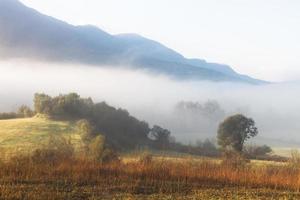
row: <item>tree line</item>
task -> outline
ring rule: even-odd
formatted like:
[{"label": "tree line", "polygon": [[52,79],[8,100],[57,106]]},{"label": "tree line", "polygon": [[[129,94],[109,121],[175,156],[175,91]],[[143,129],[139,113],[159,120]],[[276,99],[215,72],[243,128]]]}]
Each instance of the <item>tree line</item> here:
[{"label": "tree line", "polygon": [[[191,145],[187,145],[176,141],[169,130],[156,125],[150,127],[148,123],[131,116],[127,110],[113,107],[104,102],[94,103],[91,98],[83,98],[75,93],[63,94],[52,97],[43,93],[36,93],[34,96],[34,111],[27,106],[21,106],[16,113],[0,113],[0,119],[5,119],[31,117],[38,113],[46,115],[54,119],[76,121],[78,129],[82,132],[82,137],[84,141],[90,143],[95,140],[100,142],[99,137],[104,137],[106,142],[111,148],[122,151],[133,150],[140,148],[149,147],[156,150],[166,150],[192,154],[210,156],[218,156],[223,152],[236,152],[240,154],[243,152],[250,157],[256,154],[264,154],[268,153],[272,150],[268,146],[258,147],[244,147],[245,141],[250,138],[256,136],[258,132],[254,120],[239,114],[226,118],[219,126],[217,138],[218,148],[215,143],[210,140],[199,141]],[[203,107],[196,106],[201,110],[214,114],[217,107],[215,102],[211,102]],[[182,103],[181,106],[195,106],[190,104]]]}]

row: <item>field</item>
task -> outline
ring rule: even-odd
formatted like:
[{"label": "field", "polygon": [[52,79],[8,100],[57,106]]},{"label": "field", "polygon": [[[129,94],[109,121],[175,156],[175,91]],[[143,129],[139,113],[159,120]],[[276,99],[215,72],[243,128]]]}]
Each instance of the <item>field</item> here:
[{"label": "field", "polygon": [[65,121],[54,121],[42,116],[37,116],[32,118],[17,119],[5,120],[0,120],[0,149],[3,157],[10,157],[13,155],[20,153],[29,153],[33,150],[39,148],[45,144],[48,140],[51,135],[61,135],[68,139],[70,138],[73,144],[77,146],[81,146],[81,140],[80,136],[77,132],[75,124],[71,122]]},{"label": "field", "polygon": [[47,164],[34,164],[30,162],[25,158],[16,159],[0,165],[0,199],[79,199],[77,200],[89,199],[93,200],[98,199],[299,199],[300,195],[299,191],[300,185],[299,178],[300,172],[298,168],[293,168],[286,165],[275,165],[266,162],[264,166],[259,166],[251,164],[240,168],[233,168],[230,166],[220,164],[208,159],[199,159],[181,158],[178,160],[174,158],[170,158],[158,157],[147,163],[143,163],[137,158],[130,161],[105,164],[94,163],[83,159],[78,159],[66,161],[61,161],[59,164],[50,166]]},{"label": "field", "polygon": [[[82,146],[82,141],[74,123],[65,121],[54,121],[40,116],[35,118],[6,120],[0,120],[0,144],[3,162],[0,162],[0,200],[4,200],[63,199],[87,200],[108,199],[237,199],[300,199],[300,165],[296,163],[291,163],[260,161],[253,160],[249,163],[243,165],[235,166],[224,164],[218,159],[184,155],[171,155],[134,153],[122,155],[120,160],[108,163],[100,163],[88,160],[84,157],[76,156],[70,159],[61,159],[59,163],[53,164],[42,162],[34,163],[29,155],[32,150],[39,148],[54,134],[59,134],[71,139],[77,150]],[[145,159],[147,154],[150,159]],[[8,155],[12,159],[7,159]]]}]

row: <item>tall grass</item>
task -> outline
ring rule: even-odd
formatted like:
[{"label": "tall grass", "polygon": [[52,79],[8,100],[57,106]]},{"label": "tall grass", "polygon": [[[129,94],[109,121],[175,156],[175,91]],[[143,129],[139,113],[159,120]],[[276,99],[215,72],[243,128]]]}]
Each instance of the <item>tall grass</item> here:
[{"label": "tall grass", "polygon": [[[294,192],[299,190],[300,186],[300,175],[299,154],[295,152],[290,162],[280,165],[256,165],[249,163],[245,163],[239,164],[241,160],[234,156],[234,162],[219,162],[209,159],[204,159],[183,158],[177,159],[165,157],[154,157],[149,153],[142,154],[139,158],[131,160],[130,162],[122,161],[115,153],[92,147],[100,145],[95,139],[97,145],[91,145],[88,151],[82,154],[76,154],[70,141],[60,137],[56,138],[50,138],[49,143],[42,148],[35,151],[27,155],[21,154],[8,160],[0,161],[0,199],[87,199],[85,195],[89,194],[90,199],[97,196],[105,194],[190,194],[200,189],[207,188],[222,188],[227,187],[240,188],[242,187],[251,189],[256,188],[273,189]],[[39,197],[43,194],[42,198]]]},{"label": "tall grass", "polygon": [[101,186],[103,192],[149,193],[159,193],[190,192],[198,188],[207,187],[237,186],[253,188],[263,188],[293,190],[299,190],[300,186],[300,172],[298,168],[286,166],[253,166],[249,165],[238,168],[223,164],[207,161],[192,161],[180,162],[169,160],[152,160],[146,163],[137,161],[127,163],[119,162],[113,162],[101,164],[82,158],[65,159],[55,164],[50,165],[44,162],[34,162],[28,157],[24,157],[15,158],[5,163],[0,164],[0,170],[1,184],[18,184],[22,183],[39,184],[47,184],[51,185],[59,184],[63,187],[70,185],[94,185]]}]

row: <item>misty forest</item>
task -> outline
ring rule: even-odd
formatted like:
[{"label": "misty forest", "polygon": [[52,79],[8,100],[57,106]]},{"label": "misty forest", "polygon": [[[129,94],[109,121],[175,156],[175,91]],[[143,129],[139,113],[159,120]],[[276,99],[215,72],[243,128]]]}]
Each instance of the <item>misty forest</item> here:
[{"label": "misty forest", "polygon": [[[70,18],[58,19],[66,15],[51,14],[56,10],[67,9],[62,6],[66,5],[73,11],[80,1],[71,3],[66,1],[0,0],[0,200],[47,200],[74,199],[78,200],[123,199],[300,199],[300,122],[299,79],[269,80],[262,75],[267,63],[258,64],[264,57],[244,55],[245,51],[235,51],[233,43],[238,43],[239,38],[232,39],[224,26],[218,30],[231,40],[232,49],[225,48],[220,44],[207,48],[206,43],[197,47],[200,52],[212,52],[221,58],[235,54],[224,61],[237,57],[245,62],[254,62],[258,65],[243,73],[244,68],[196,58],[186,57],[176,50],[194,43],[192,35],[183,42],[178,33],[172,35],[174,49],[164,44],[164,37],[159,41],[133,33],[120,33],[112,28],[117,25],[124,28],[126,24],[118,23],[110,26],[90,25],[72,25]],[[138,20],[136,13],[141,4],[135,2],[136,7],[128,8],[136,0],[126,0],[125,14],[113,12],[109,2],[99,2],[91,0],[91,4],[104,7],[94,16],[105,16],[104,8],[120,18],[133,15]],[[234,19],[238,18],[234,6],[237,2],[218,3],[217,9],[233,10]],[[197,8],[211,5],[205,0],[191,3]],[[201,27],[204,36],[207,30],[212,41],[215,35],[210,32],[211,25]],[[200,19],[205,13],[198,12],[192,18],[214,21],[214,17]],[[163,21],[169,19],[167,13],[162,14],[159,7],[157,13]],[[144,1],[149,8],[167,5]],[[80,9],[79,16],[83,23],[87,12]],[[150,18],[141,18],[143,27],[151,22]],[[178,25],[189,27],[193,22],[187,23],[177,20]],[[246,9],[260,10],[248,3]],[[182,7],[183,12],[190,13],[187,7]],[[92,6],[84,7],[92,13]],[[297,70],[290,70],[295,78]],[[176,1],[173,8],[182,4]],[[164,34],[163,28],[155,31]],[[277,56],[279,64],[284,59]],[[265,77],[271,77],[272,72],[268,72]],[[176,17],[171,8],[170,16]],[[193,26],[197,34],[200,28]],[[114,18],[104,17],[108,22]],[[170,23],[170,32],[175,27]],[[257,27],[258,19],[253,18]],[[276,54],[270,56],[274,61]],[[249,16],[246,11],[242,16]],[[256,46],[249,43],[249,48]],[[218,47],[223,54],[217,52]]]}]

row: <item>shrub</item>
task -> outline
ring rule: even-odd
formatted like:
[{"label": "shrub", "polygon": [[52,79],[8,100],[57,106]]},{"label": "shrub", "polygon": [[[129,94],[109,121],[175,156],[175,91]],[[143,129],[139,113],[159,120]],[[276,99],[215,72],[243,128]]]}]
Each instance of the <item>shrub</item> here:
[{"label": "shrub", "polygon": [[91,139],[93,137],[92,134],[93,132],[93,128],[89,121],[85,119],[83,119],[76,122],[76,124],[77,130],[81,136],[82,139],[84,143],[88,143]]},{"label": "shrub", "polygon": [[74,157],[74,148],[70,141],[61,136],[51,136],[49,139],[48,143],[45,147],[38,149],[34,151],[31,157],[32,162],[36,164],[44,164],[55,165],[63,161],[69,161],[73,159]]},{"label": "shrub", "polygon": [[88,147],[87,151],[88,157],[92,160],[97,162],[101,162],[102,160],[103,153],[104,149],[105,140],[104,136],[98,135],[100,136],[98,136],[91,140],[87,147]]},{"label": "shrub", "polygon": [[13,119],[18,118],[18,117],[17,113],[11,112],[9,113],[0,113],[0,120]]},{"label": "shrub", "polygon": [[98,135],[98,136],[90,140],[90,142],[87,149],[88,158],[95,162],[105,163],[118,162],[120,161],[119,156],[116,151],[111,148],[108,147],[105,143],[105,137],[101,135]]},{"label": "shrub", "polygon": [[257,159],[263,157],[264,157],[272,152],[272,151],[271,147],[270,147],[266,145],[260,146],[250,145],[246,145],[248,146],[245,146],[244,150],[243,150],[246,156],[251,159]]}]

